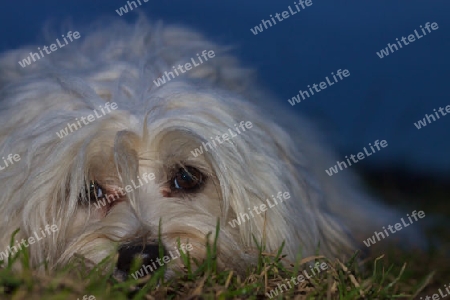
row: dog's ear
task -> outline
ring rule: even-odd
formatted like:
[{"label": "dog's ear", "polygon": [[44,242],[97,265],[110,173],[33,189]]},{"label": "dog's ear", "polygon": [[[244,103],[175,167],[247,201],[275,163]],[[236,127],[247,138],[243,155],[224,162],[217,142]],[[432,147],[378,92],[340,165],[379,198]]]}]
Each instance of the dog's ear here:
[{"label": "dog's ear", "polygon": [[[228,180],[230,195],[224,202],[229,204],[235,214],[226,221],[234,219],[240,220],[238,230],[244,245],[255,250],[254,238],[260,243],[264,243],[266,252],[275,253],[284,242],[283,254],[287,254],[291,259],[295,259],[298,254],[307,255],[314,255],[318,249],[323,253],[329,254],[336,250],[349,247],[351,243],[346,231],[324,207],[324,198],[316,177],[309,169],[308,162],[304,159],[305,155],[301,150],[286,133],[275,125],[255,122],[250,134],[242,134],[239,140],[235,140],[237,147],[233,149],[233,163],[229,162],[228,166],[234,170],[234,177],[241,180],[232,181]],[[222,147],[216,151],[224,151]],[[287,197],[279,196],[286,193]]]},{"label": "dog's ear", "polygon": [[[274,126],[255,121],[251,132],[241,134],[239,139],[234,139],[232,144],[227,144],[217,148],[214,154],[218,153],[216,160],[228,157],[223,164],[226,168],[222,169],[218,163],[218,176],[224,189],[224,203],[229,205],[231,212],[227,217],[227,222],[224,226],[238,226],[241,241],[248,248],[255,249],[254,237],[258,243],[264,243],[266,252],[276,252],[284,241],[285,245],[283,252],[291,257],[295,256],[302,245],[306,246],[314,244],[316,237],[313,233],[318,231],[309,227],[315,227],[314,214],[310,212],[308,191],[309,187],[305,180],[301,180],[301,175],[293,155],[290,151],[291,138],[281,131],[274,130]],[[271,195],[277,196],[278,192],[291,194],[289,198],[275,202]]]}]

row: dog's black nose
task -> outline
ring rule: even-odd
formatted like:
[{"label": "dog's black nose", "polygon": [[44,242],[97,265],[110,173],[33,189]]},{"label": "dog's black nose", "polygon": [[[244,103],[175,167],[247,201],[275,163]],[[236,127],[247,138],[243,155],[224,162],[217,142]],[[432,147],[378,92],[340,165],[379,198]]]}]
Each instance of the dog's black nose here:
[{"label": "dog's black nose", "polygon": [[[154,263],[159,257],[159,248],[158,244],[148,244],[144,245],[141,243],[139,244],[127,244],[120,247],[119,251],[119,257],[117,263],[117,269],[125,273],[125,274],[129,274],[133,261],[140,258],[143,266],[151,265],[155,265]],[[151,272],[156,271],[152,267]],[[165,252],[164,250],[163,254],[164,256]]]}]

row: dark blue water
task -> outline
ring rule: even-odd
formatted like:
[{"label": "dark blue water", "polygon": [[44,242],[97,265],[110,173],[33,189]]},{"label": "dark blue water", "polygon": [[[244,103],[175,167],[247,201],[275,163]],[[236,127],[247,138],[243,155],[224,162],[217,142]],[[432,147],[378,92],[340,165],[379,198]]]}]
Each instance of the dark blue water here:
[{"label": "dark blue water", "polygon": [[[280,97],[279,102],[297,112],[306,114],[321,122],[333,138],[343,155],[358,152],[370,142],[383,139],[388,140],[389,146],[365,161],[366,166],[382,166],[403,165],[409,169],[428,173],[443,172],[450,173],[450,116],[444,117],[419,130],[412,124],[437,109],[450,104],[449,90],[450,48],[450,2],[445,0],[421,1],[417,0],[399,1],[313,1],[313,5],[257,35],[249,30],[273,14],[288,10],[288,6],[294,7],[294,1],[237,1],[233,0],[221,1],[202,0],[190,1],[173,0],[169,1],[150,1],[146,3],[141,0],[140,10],[153,19],[158,19],[188,25],[198,29],[217,42],[239,46],[235,53],[249,66],[257,68],[260,80]],[[71,18],[74,24],[87,24],[102,15],[133,20],[136,16],[130,13],[120,17],[114,11],[128,2],[120,0],[101,1],[73,0],[40,2],[25,0],[3,2],[0,14],[0,50],[15,48],[27,43],[36,42],[45,21],[51,20],[55,27],[62,21]],[[292,107],[287,100],[314,83],[319,83],[338,69],[349,69],[351,76]],[[375,54],[390,43],[394,43],[396,38],[411,35],[427,22],[438,22],[439,29],[381,59]]]}]

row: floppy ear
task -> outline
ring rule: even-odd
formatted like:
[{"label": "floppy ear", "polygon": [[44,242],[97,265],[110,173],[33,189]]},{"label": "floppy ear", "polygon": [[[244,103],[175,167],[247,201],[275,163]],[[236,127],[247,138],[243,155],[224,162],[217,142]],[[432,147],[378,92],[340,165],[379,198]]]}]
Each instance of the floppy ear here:
[{"label": "floppy ear", "polygon": [[[254,124],[257,128],[250,134],[241,137],[244,143],[237,141],[237,146],[235,150],[239,153],[238,157],[244,161],[239,163],[240,169],[236,172],[240,178],[232,182],[229,203],[234,213],[230,219],[234,218],[242,220],[239,228],[241,239],[246,246],[254,248],[253,235],[258,242],[265,241],[266,251],[273,252],[277,251],[283,242],[285,242],[283,253],[287,254],[293,260],[300,251],[304,255],[314,255],[318,248],[322,254],[335,255],[339,252],[351,248],[352,243],[345,228],[326,210],[322,193],[316,180],[306,164],[301,161],[304,155],[294,144],[290,137],[275,125]],[[289,197],[274,200],[272,195],[276,198],[279,193],[289,193]],[[262,212],[262,208],[267,211]]]}]

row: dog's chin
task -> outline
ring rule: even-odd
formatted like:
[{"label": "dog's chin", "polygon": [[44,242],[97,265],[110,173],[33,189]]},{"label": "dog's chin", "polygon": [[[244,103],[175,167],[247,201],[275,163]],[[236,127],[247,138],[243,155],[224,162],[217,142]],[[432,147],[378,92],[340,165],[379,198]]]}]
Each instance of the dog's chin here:
[{"label": "dog's chin", "polygon": [[[92,268],[101,263],[105,258],[110,257],[114,263],[114,276],[119,279],[125,279],[129,274],[130,269],[123,269],[119,267],[122,259],[119,254],[121,248],[131,244],[140,245],[143,250],[146,245],[154,244],[163,249],[166,259],[161,258],[159,252],[146,262],[143,262],[139,269],[145,270],[145,265],[150,266],[151,271],[144,274],[148,275],[164,266],[165,270],[165,277],[169,278],[180,272],[185,272],[184,260],[180,253],[182,252],[191,260],[191,264],[195,269],[195,263],[202,263],[206,257],[208,247],[213,248],[215,241],[217,250],[216,262],[219,269],[231,269],[243,275],[247,269],[257,261],[257,251],[243,248],[239,240],[239,232],[223,222],[215,215],[207,211],[205,207],[193,205],[187,210],[184,198],[172,198],[169,203],[165,196],[151,201],[152,197],[145,197],[146,193],[142,191],[139,196],[145,199],[141,204],[141,212],[149,211],[152,207],[155,214],[143,214],[139,216],[133,209],[130,203],[120,203],[111,208],[104,216],[96,216],[97,220],[93,220],[86,224],[70,230],[73,234],[73,242],[66,247],[57,264],[62,267],[72,262],[81,262],[86,266]],[[196,198],[187,201],[203,202],[216,202],[220,199],[211,199],[205,194],[198,194]],[[94,213],[80,212],[78,218],[92,218]],[[219,227],[218,237],[216,240],[216,231]]]}]

